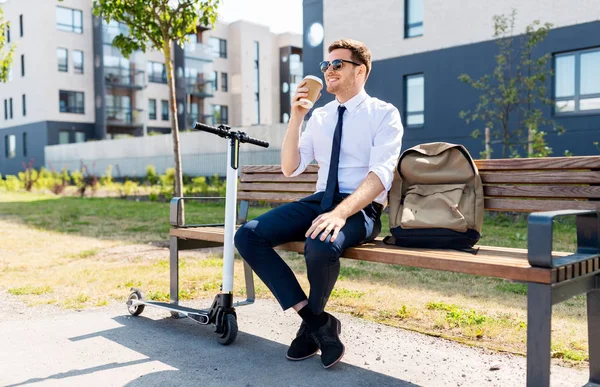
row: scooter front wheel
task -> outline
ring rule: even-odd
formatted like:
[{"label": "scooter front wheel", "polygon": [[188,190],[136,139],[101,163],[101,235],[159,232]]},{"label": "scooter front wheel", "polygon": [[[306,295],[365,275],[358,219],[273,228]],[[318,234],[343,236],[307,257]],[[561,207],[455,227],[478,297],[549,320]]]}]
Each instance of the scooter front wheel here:
[{"label": "scooter front wheel", "polygon": [[[146,305],[140,304],[142,305],[128,305],[128,310],[131,315],[136,316],[140,315],[144,310],[145,306]],[[141,300],[142,296],[140,292],[136,290],[131,293],[129,297],[128,301],[137,300]]]},{"label": "scooter front wheel", "polygon": [[234,342],[237,336],[238,330],[238,326],[236,316],[233,314],[227,313],[223,318],[223,323],[222,332],[219,336],[219,343],[222,345],[228,345]]}]

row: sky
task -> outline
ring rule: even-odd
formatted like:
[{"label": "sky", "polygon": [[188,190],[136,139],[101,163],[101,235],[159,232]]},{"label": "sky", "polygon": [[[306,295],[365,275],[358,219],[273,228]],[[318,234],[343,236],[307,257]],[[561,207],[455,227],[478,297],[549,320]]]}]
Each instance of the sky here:
[{"label": "sky", "polygon": [[302,0],[221,0],[218,11],[220,20],[226,22],[233,22],[241,19],[264,25],[269,26],[272,32],[276,33],[291,32],[302,34]]}]

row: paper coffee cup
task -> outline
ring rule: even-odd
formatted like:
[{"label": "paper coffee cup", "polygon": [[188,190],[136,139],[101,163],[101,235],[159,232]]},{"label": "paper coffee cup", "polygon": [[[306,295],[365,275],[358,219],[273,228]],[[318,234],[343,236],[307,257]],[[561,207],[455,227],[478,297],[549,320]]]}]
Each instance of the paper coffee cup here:
[{"label": "paper coffee cup", "polygon": [[302,98],[298,100],[304,108],[310,109],[313,107],[315,102],[316,102],[323,87],[323,83],[321,79],[315,76],[308,75],[302,80],[306,82],[304,86],[308,88],[308,94],[307,98]]}]

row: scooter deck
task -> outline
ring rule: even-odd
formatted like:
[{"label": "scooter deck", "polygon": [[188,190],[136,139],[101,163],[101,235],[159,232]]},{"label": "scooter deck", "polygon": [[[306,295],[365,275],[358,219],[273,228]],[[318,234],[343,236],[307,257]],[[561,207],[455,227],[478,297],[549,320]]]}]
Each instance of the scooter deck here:
[{"label": "scooter deck", "polygon": [[143,300],[144,304],[158,307],[175,311],[188,313],[199,314],[208,314],[210,310],[206,309],[201,310],[164,302],[151,301]]}]

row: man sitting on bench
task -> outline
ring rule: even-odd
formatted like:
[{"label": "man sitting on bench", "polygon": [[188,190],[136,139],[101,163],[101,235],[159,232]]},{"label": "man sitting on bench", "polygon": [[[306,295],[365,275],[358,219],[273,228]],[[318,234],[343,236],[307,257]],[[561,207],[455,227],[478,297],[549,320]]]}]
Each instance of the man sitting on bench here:
[{"label": "man sitting on bench", "polygon": [[[367,95],[364,89],[371,67],[371,53],[363,43],[352,40],[339,40],[329,46],[328,61],[321,62],[320,67],[325,77],[328,92],[336,96],[336,100],[314,111],[306,126],[304,133],[300,136],[302,123],[308,111],[299,100],[308,96],[304,82],[300,84],[293,98],[291,117],[281,150],[281,165],[284,175],[289,177],[300,175],[313,160],[317,161],[319,169],[316,193],[306,198],[276,208],[244,224],[236,233],[235,245],[242,256],[272,292],[284,310],[292,307],[303,320],[299,330],[287,353],[289,360],[303,360],[315,355],[320,348],[323,367],[328,368],[339,362],[344,354],[345,348],[340,339],[341,325],[339,320],[323,311],[340,272],[339,259],[345,249],[375,239],[381,230],[380,216],[387,201],[387,193],[391,187],[395,168],[400,152],[403,130],[399,112],[394,106]],[[309,298],[303,291],[290,268],[275,251],[273,247],[292,241],[305,241],[304,252],[310,289]]]}]

